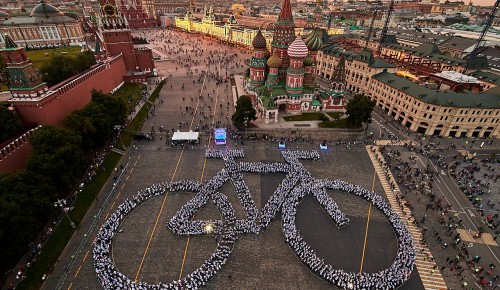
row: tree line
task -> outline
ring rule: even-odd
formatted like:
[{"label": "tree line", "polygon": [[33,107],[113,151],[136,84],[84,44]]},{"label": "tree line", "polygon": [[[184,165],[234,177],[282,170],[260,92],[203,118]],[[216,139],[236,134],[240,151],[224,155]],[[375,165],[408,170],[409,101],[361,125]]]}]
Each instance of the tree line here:
[{"label": "tree line", "polygon": [[96,63],[95,57],[91,51],[87,51],[80,53],[73,57],[65,55],[60,54],[52,56],[49,62],[45,63],[41,69],[42,78],[44,82],[46,82],[49,87],[54,85],[67,79],[84,71]]},{"label": "tree line", "polygon": [[30,139],[33,149],[25,164],[25,168],[13,174],[6,174],[0,175],[0,249],[0,267],[3,273],[12,267],[28,249],[28,246],[55,213],[56,209],[53,204],[58,198],[64,198],[74,189],[91,160],[91,152],[99,150],[104,145],[113,137],[114,133],[113,127],[124,123],[127,111],[125,102],[108,94],[96,91],[92,91],[92,101],[82,109],[73,112],[63,120],[63,127],[43,126],[34,132]]}]

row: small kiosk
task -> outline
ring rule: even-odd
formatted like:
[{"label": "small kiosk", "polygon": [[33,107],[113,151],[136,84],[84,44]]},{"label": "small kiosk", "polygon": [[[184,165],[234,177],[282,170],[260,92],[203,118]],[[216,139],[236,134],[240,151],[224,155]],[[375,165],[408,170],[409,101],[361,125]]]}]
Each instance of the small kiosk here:
[{"label": "small kiosk", "polygon": [[284,140],[280,140],[279,143],[278,148],[281,149],[286,149],[286,145]]},{"label": "small kiosk", "polygon": [[328,146],[325,139],[321,144],[320,142],[320,149],[323,150],[327,150],[328,148]]},{"label": "small kiosk", "polygon": [[227,133],[225,128],[218,128],[214,130],[214,136],[215,144],[218,145],[226,145],[227,143]]}]

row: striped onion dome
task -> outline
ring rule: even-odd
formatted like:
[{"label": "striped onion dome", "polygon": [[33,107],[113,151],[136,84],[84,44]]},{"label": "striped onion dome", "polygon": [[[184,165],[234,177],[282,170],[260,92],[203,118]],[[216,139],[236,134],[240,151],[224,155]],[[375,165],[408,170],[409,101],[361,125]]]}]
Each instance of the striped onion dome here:
[{"label": "striped onion dome", "polygon": [[316,51],[320,49],[321,48],[323,43],[320,35],[320,31],[318,30],[313,30],[308,36],[305,40],[305,43],[309,50],[314,51]]},{"label": "striped onion dome", "polygon": [[308,54],[308,49],[306,45],[302,39],[300,35],[299,35],[290,45],[288,49],[288,54],[290,57],[301,58],[305,58]]},{"label": "striped onion dome", "polygon": [[312,66],[314,63],[314,59],[310,56],[312,55],[307,55],[306,58],[305,57],[303,64],[304,62],[304,66]]},{"label": "striped onion dome", "polygon": [[274,54],[268,59],[267,64],[270,67],[276,68],[281,66],[282,62],[280,58],[279,58],[277,54]]},{"label": "striped onion dome", "polygon": [[266,40],[264,36],[262,34],[260,30],[259,30],[254,38],[252,42],[252,47],[253,45],[254,49],[265,49],[267,46]]}]

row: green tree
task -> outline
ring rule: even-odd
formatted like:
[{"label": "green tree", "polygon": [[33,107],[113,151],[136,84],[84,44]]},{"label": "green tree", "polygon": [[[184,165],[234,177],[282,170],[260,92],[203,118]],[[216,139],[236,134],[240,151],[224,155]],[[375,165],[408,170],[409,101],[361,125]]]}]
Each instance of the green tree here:
[{"label": "green tree", "polygon": [[0,251],[0,269],[4,272],[12,268],[26,250],[28,245],[34,239],[48,219],[55,211],[48,193],[54,190],[43,183],[39,183],[36,177],[29,172],[22,170],[15,174],[6,175],[0,176],[0,247],[8,250]]},{"label": "green tree", "polygon": [[106,142],[114,135],[114,125],[122,125],[126,117],[127,108],[125,102],[118,98],[94,90],[92,93],[92,101],[82,109],[74,112],[66,117],[63,121],[64,126],[82,137],[83,146],[87,149],[97,146],[103,145]]},{"label": "green tree", "polygon": [[15,136],[16,134],[20,133],[23,128],[22,124],[18,116],[13,113],[13,112],[8,110],[5,106],[0,105],[0,143],[10,138]]},{"label": "green tree", "polygon": [[96,134],[97,129],[93,126],[94,121],[92,117],[87,115],[83,109],[79,110],[73,112],[66,117],[63,121],[64,127],[74,132],[79,135],[82,139],[82,144],[84,148],[88,149],[92,148],[95,144],[94,143],[94,134]]},{"label": "green tree", "polygon": [[44,83],[45,81],[49,87],[63,81],[70,77],[75,75],[87,69],[92,65],[95,64],[95,58],[91,52],[84,52],[76,55],[77,56],[72,57],[65,55],[56,55],[51,58],[41,69],[42,76]]},{"label": "green tree", "polygon": [[357,94],[346,105],[346,111],[348,122],[351,126],[356,127],[360,127],[363,123],[367,122],[371,122],[371,114],[375,105],[375,102],[370,100],[369,98],[361,94]]},{"label": "green tree", "polygon": [[30,141],[33,147],[33,151],[26,162],[26,169],[39,178],[40,182],[56,187],[58,193],[66,193],[73,187],[86,165],[84,153],[81,148],[81,137],[70,130],[61,128],[57,128],[50,126],[44,126],[39,129],[31,136]]},{"label": "green tree", "polygon": [[235,126],[241,128],[245,123],[245,119],[248,121],[257,119],[256,115],[256,111],[253,107],[251,100],[249,96],[243,95],[238,98],[236,106],[235,111],[231,118]]}]

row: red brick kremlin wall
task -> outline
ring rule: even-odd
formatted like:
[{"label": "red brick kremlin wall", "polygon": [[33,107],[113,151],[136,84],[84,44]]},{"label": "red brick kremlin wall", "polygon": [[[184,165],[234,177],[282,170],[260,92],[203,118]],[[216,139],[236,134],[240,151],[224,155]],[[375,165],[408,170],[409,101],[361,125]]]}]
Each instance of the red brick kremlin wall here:
[{"label": "red brick kremlin wall", "polygon": [[99,64],[80,74],[56,85],[52,87],[46,92],[44,96],[37,101],[29,100],[24,101],[20,99],[10,101],[16,110],[24,124],[28,123],[45,124],[62,127],[61,121],[74,110],[81,109],[90,102],[92,89],[100,90],[105,93],[109,93],[123,82],[123,77],[126,73],[125,64],[121,54],[112,58],[107,62]]},{"label": "red brick kremlin wall", "polygon": [[14,139],[9,140],[1,144],[0,145],[0,173],[7,173],[14,172],[23,168],[24,168],[24,164],[32,150],[32,145],[30,144],[28,139],[39,126],[26,132],[20,136]]}]

